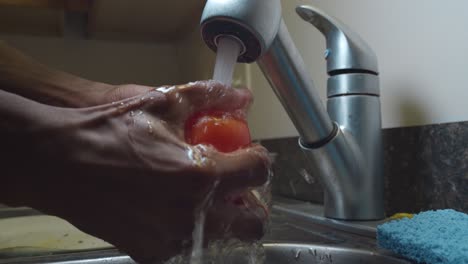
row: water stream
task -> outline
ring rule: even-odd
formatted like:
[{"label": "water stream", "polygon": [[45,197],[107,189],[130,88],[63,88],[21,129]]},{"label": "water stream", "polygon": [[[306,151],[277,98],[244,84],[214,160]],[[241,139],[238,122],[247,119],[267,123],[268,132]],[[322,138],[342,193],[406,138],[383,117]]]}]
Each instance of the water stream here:
[{"label": "water stream", "polygon": [[218,42],[218,46],[215,66],[213,75],[213,79],[222,83],[229,86],[232,82],[233,74],[237,59],[241,50],[241,46],[237,40],[227,37],[221,38]]},{"label": "water stream", "polygon": [[[265,258],[263,248],[260,243],[244,243],[235,239],[231,239],[224,241],[211,241],[206,249],[203,248],[203,237],[206,213],[212,203],[213,197],[212,197],[217,185],[215,184],[209,195],[204,200],[195,216],[194,229],[192,238],[193,242],[192,248],[188,263],[194,264],[213,263],[235,263],[258,264],[263,263]],[[242,46],[234,39],[226,37],[219,40],[213,79],[229,86],[231,85],[233,76],[234,68]],[[175,258],[173,263],[187,263],[183,258],[179,258],[177,262]]]},{"label": "water stream", "polygon": [[[241,46],[236,40],[229,38],[221,38],[218,43],[218,47],[215,66],[213,75],[213,79],[226,85],[230,86],[232,82],[232,77],[235,65],[240,52]],[[210,206],[212,197],[207,197],[207,199],[202,206],[201,210],[197,214],[195,218],[195,224],[193,234],[193,243],[190,261],[191,264],[203,264],[203,237],[205,218],[207,208]]]}]

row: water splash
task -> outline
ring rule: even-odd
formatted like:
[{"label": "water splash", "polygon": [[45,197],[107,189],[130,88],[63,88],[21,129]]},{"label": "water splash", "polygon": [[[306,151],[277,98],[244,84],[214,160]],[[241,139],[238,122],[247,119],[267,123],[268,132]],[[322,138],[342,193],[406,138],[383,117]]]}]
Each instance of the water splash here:
[{"label": "water splash", "polygon": [[313,256],[317,256],[317,250],[315,249],[309,248],[308,250],[309,254]]},{"label": "water splash", "polygon": [[300,249],[297,249],[294,253],[294,258],[297,262],[299,260],[302,252]]},{"label": "water splash", "polygon": [[160,87],[155,89],[155,90],[164,94],[168,93],[177,88],[175,86],[171,86],[167,87],[167,86],[165,87]]},{"label": "water splash", "polygon": [[195,217],[194,230],[192,236],[193,240],[192,253],[191,251],[190,264],[202,264],[203,258],[203,248],[204,228],[205,222],[206,212],[213,203],[213,197],[216,189],[220,182],[219,179],[213,183],[213,185],[198,209]]},{"label": "water splash", "polygon": [[289,180],[289,185],[290,189],[295,197],[297,194],[297,190],[296,192],[295,184],[293,180]]},{"label": "water splash", "polygon": [[125,112],[126,112],[127,108],[128,108],[128,104],[123,102],[120,102],[117,107],[117,112],[121,114]]},{"label": "water splash", "polygon": [[280,155],[277,153],[273,152],[269,152],[268,155],[272,162],[274,163],[278,157]]},{"label": "water splash", "polygon": [[314,177],[308,173],[306,169],[301,169],[300,168],[299,173],[308,184],[314,184],[316,181]]},{"label": "water splash", "polygon": [[260,242],[252,243],[248,243],[235,239],[227,239],[229,240],[217,241],[213,242],[209,244],[206,250],[206,257],[204,263],[227,264],[235,264],[239,263],[246,264],[260,264],[264,263],[265,259],[265,252],[264,248]]},{"label": "water splash", "polygon": [[193,234],[193,243],[192,250],[190,258],[190,263],[193,264],[201,264],[203,259],[203,237],[205,220],[206,214],[205,210],[201,210],[195,219],[195,222]]},{"label": "water splash", "polygon": [[248,264],[260,264],[265,263],[266,256],[264,247],[263,246],[261,243],[257,242],[258,243],[250,244],[248,258]]},{"label": "water splash", "polygon": [[137,115],[142,115],[143,113],[143,111],[139,110],[135,111],[130,111],[129,115],[132,117],[139,116]]}]

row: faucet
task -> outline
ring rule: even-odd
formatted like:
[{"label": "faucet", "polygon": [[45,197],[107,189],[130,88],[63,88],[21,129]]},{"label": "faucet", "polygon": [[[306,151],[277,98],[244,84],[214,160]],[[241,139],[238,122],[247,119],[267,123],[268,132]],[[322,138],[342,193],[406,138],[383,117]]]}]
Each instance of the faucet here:
[{"label": "faucet", "polygon": [[312,80],[283,20],[280,0],[208,0],[203,12],[201,22],[201,31],[203,39],[210,48],[216,51],[219,39],[224,36],[237,40],[242,47],[242,52],[238,58],[238,62],[250,63],[257,62],[299,133],[299,144],[315,169],[316,174],[325,189],[324,212],[326,217],[343,220],[375,220],[384,218],[384,191],[380,96],[377,58],[371,48],[355,33],[337,19],[330,16],[315,7],[303,5],[296,8],[297,14],[304,20],[312,24],[325,36],[327,47],[325,53],[328,74],[327,93],[327,108],[322,103]]}]

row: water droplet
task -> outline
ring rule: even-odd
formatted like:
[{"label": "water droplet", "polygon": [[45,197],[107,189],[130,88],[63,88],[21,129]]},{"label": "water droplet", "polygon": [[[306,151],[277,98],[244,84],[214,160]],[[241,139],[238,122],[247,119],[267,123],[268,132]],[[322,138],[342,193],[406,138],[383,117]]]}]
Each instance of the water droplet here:
[{"label": "water droplet", "polygon": [[317,256],[317,250],[315,249],[309,248],[308,251],[308,253],[314,256]]},{"label": "water droplet", "polygon": [[152,130],[154,130],[152,124],[149,120],[147,120],[147,124],[148,132],[149,134],[153,134],[154,131]]},{"label": "water droplet", "polygon": [[[273,179],[274,175],[274,173],[273,169],[269,169],[268,172],[268,178],[267,182],[269,182]],[[266,185],[265,186],[266,188]]]},{"label": "water droplet", "polygon": [[316,182],[314,177],[310,175],[307,171],[308,170],[302,169],[301,170],[300,168],[299,173],[304,179],[308,184],[314,184]]},{"label": "water droplet", "polygon": [[275,162],[275,161],[279,155],[278,153],[273,152],[269,152],[268,154],[269,158],[273,161],[271,162]]},{"label": "water droplet", "polygon": [[161,87],[156,89],[156,91],[163,93],[168,93],[175,89],[177,87],[173,86],[170,86],[172,87]]},{"label": "water droplet", "polygon": [[297,193],[293,180],[290,180],[289,183],[290,188],[294,196],[298,195],[297,194]]},{"label": "water droplet", "polygon": [[135,116],[135,112],[134,111],[130,111],[129,115],[132,117]]},{"label": "water droplet", "polygon": [[125,112],[125,108],[128,106],[122,102],[121,101],[117,107],[117,111],[120,113],[124,113]]},{"label": "water droplet", "polygon": [[301,252],[302,254],[301,250],[297,250],[295,255],[295,259],[297,262],[300,258]]}]

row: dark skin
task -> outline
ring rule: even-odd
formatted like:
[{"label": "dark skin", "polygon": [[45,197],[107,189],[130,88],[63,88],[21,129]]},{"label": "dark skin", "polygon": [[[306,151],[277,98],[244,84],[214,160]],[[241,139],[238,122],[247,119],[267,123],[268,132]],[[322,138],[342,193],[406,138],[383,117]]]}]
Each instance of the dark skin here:
[{"label": "dark skin", "polygon": [[28,206],[65,219],[83,231],[108,241],[141,263],[157,263],[167,259],[190,246],[194,218],[207,194],[217,185],[213,194],[213,205],[208,209],[205,235],[210,240],[219,239],[229,235],[245,240],[258,239],[262,235],[267,212],[249,190],[266,182],[270,165],[267,151],[257,144],[231,153],[221,153],[209,146],[200,145],[192,146],[184,142],[184,122],[194,112],[210,109],[245,112],[253,99],[247,89],[232,89],[211,81],[199,82],[179,86],[154,88],[136,85],[122,85],[116,86],[88,81],[41,65],[4,44],[0,44],[0,137],[2,148],[1,159],[5,165],[0,180],[3,184],[0,194],[0,202],[13,206]]}]

